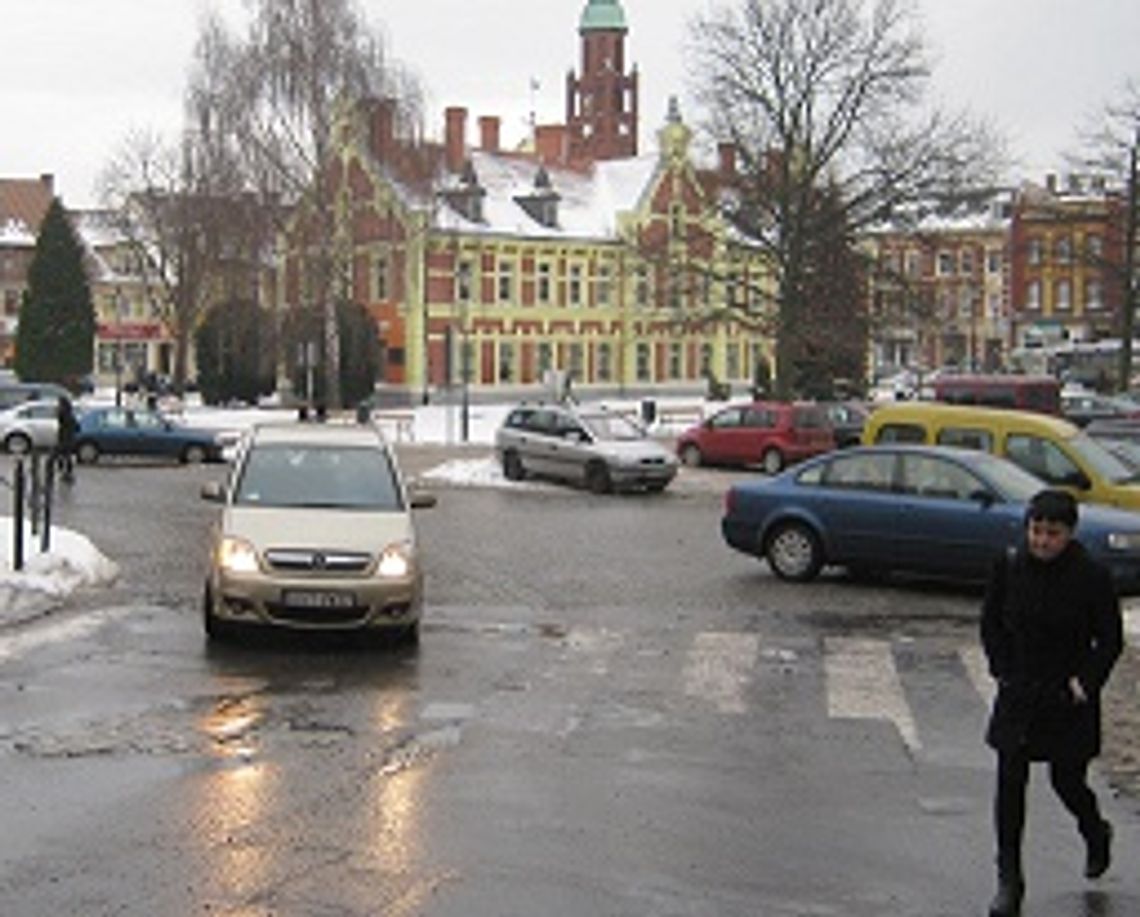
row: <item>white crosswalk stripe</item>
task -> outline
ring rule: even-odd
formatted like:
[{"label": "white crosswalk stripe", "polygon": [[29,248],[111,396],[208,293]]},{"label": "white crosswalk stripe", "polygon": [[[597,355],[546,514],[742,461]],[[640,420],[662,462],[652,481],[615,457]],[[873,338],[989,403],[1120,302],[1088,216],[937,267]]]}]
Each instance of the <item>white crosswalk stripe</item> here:
[{"label": "white crosswalk stripe", "polygon": [[705,632],[696,635],[693,645],[688,652],[683,674],[685,695],[710,700],[721,713],[738,714],[745,712],[744,691],[750,681],[758,658],[759,641],[756,635],[744,633]]},{"label": "white crosswalk stripe", "polygon": [[844,719],[885,719],[894,723],[907,747],[914,751],[921,748],[915,723],[905,698],[889,642],[884,640],[849,637],[836,637],[825,640],[828,714],[833,717]]}]

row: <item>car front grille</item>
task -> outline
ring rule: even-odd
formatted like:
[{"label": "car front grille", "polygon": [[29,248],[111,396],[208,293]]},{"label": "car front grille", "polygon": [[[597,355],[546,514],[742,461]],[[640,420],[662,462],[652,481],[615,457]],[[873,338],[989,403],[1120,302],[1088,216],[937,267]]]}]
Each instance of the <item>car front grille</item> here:
[{"label": "car front grille", "polygon": [[661,457],[640,458],[639,464],[643,466],[663,466],[666,462],[665,458]]},{"label": "car front grille", "polygon": [[313,549],[271,549],[265,553],[266,562],[276,571],[290,572],[360,573],[367,569],[372,562],[372,554],[356,552],[325,551]]}]

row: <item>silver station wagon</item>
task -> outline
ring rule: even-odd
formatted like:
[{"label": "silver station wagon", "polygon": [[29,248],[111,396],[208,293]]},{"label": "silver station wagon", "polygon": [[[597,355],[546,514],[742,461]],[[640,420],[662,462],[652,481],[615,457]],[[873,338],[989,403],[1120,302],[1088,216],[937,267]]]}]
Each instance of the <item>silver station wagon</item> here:
[{"label": "silver station wagon", "polygon": [[505,477],[516,481],[532,476],[554,478],[585,486],[595,493],[637,489],[659,492],[665,489],[677,473],[678,461],[671,451],[647,436],[643,430],[625,415],[602,408],[582,408],[552,404],[522,404],[511,411],[497,432],[496,449]]}]

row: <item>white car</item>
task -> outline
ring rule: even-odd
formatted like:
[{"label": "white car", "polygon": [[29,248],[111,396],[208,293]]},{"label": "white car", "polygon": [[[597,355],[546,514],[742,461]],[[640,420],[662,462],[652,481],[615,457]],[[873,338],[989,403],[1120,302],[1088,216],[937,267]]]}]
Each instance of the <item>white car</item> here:
[{"label": "white car", "polygon": [[58,434],[57,411],[57,400],[39,400],[26,402],[0,412],[0,444],[5,452],[16,454],[25,454],[33,449],[40,450],[52,449],[56,444]]}]

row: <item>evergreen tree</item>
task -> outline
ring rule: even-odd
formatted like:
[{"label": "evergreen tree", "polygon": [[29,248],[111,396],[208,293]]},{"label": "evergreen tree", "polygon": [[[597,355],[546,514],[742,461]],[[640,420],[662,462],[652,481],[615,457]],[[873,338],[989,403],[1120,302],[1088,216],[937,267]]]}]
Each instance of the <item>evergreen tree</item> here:
[{"label": "evergreen tree", "polygon": [[95,330],[95,316],[84,264],[84,251],[59,200],[54,199],[42,223],[28,277],[28,287],[23,300],[17,336],[15,368],[21,379],[29,381],[52,381],[75,387],[81,378],[92,371]]},{"label": "evergreen tree", "polygon": [[235,398],[252,404],[262,395],[271,392],[274,386],[273,345],[269,331],[273,325],[270,319],[253,301],[239,299],[226,302],[210,311],[195,334],[196,356],[199,374],[198,380],[203,400],[209,404],[225,403]]}]

